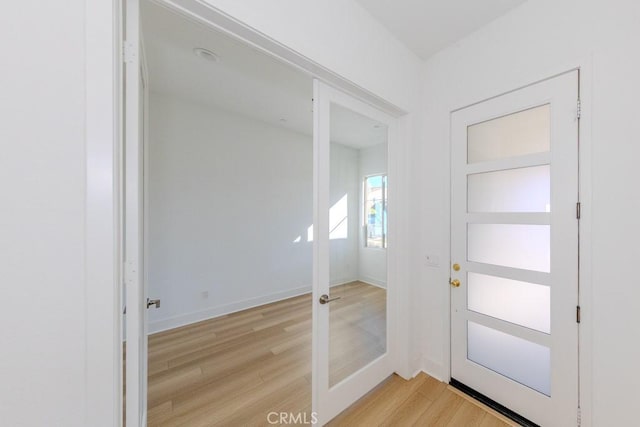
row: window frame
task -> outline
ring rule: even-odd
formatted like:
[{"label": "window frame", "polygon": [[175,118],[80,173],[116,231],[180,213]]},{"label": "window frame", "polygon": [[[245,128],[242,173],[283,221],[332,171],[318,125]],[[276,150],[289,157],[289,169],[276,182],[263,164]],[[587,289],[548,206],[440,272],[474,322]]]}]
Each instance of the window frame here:
[{"label": "window frame", "polygon": [[[386,207],[388,199],[387,191],[388,187],[388,173],[374,173],[370,174],[364,175],[362,179],[362,207],[361,212],[362,216],[363,242],[363,247],[367,249],[378,250],[387,250],[387,234],[386,229],[387,215],[387,211]],[[378,176],[382,178],[382,196],[381,203],[382,207],[381,216],[381,224],[382,230],[381,234],[382,240],[382,246],[378,247],[374,246],[369,246],[368,236],[369,226],[367,208],[367,180],[373,177],[378,177]]]}]

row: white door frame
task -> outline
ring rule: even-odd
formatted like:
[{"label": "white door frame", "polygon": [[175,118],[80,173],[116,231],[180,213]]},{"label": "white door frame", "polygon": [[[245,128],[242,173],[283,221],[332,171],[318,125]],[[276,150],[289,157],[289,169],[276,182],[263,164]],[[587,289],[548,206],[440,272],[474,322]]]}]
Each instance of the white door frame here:
[{"label": "white door frame", "polygon": [[[138,422],[146,426],[147,409],[148,310],[145,302],[148,296],[147,265],[148,253],[147,246],[148,208],[147,176],[148,170],[148,131],[149,79],[143,39],[140,24],[140,0],[124,0],[129,19],[125,24],[130,54],[125,57],[126,64],[124,77],[128,87],[135,91],[134,97],[128,92],[124,95],[125,119],[123,152],[126,158],[131,160],[122,163],[124,174],[122,182],[125,207],[134,207],[123,209],[123,229],[126,233],[122,243],[125,256],[124,283],[126,290],[126,314],[122,317],[126,327],[127,348],[126,355],[126,397],[126,425],[134,425]],[[124,224],[134,224],[125,228]]]},{"label": "white door frame", "polygon": [[[579,391],[580,396],[581,422],[583,427],[592,427],[592,386],[593,382],[592,369],[593,352],[592,347],[593,316],[592,301],[593,290],[591,269],[592,261],[591,241],[592,219],[592,165],[591,154],[592,140],[591,135],[593,90],[592,92],[593,67],[591,57],[586,57],[534,73],[530,73],[516,85],[504,86],[493,95],[478,98],[468,97],[448,107],[450,124],[452,114],[457,111],[521,89],[573,70],[579,70],[579,95],[581,103],[581,114],[578,131],[579,139],[579,192],[581,204],[581,216],[579,226],[579,246],[580,262],[578,272],[580,280],[579,304],[581,308],[581,319],[579,331],[579,363],[578,370],[580,378]],[[440,280],[447,290],[442,295],[442,304],[447,321],[443,322],[443,335],[442,348],[443,360],[441,376],[433,373],[448,383],[451,379],[451,297],[449,281],[451,260],[451,203],[451,178],[449,172],[443,179],[443,187],[448,202],[445,208],[446,228],[448,235],[445,241],[447,247],[442,250],[448,254],[448,263],[442,270]],[[446,164],[451,164],[451,151],[446,149]],[[451,129],[449,125],[449,147],[451,147]]]},{"label": "white door frame", "polygon": [[[87,288],[86,296],[87,384],[87,425],[122,425],[122,308],[121,293],[124,273],[121,263],[122,207],[121,170],[123,166],[122,125],[123,54],[122,35],[123,14],[121,0],[87,0],[86,16],[87,26],[85,41],[87,55],[86,180],[86,266]],[[397,118],[399,136],[395,158],[402,162],[406,157],[406,147],[412,132],[411,117],[403,109],[363,88],[212,6],[197,0],[152,0],[193,20],[207,25],[259,50]],[[406,378],[412,377],[409,360],[409,316],[404,312],[398,320],[396,335],[397,350],[394,364],[397,373]],[[407,176],[404,172],[396,177],[398,200],[395,215],[404,218],[407,182]],[[407,280],[398,279],[398,304],[409,304],[409,292]],[[402,225],[397,232],[397,245],[405,246],[409,243],[408,227]],[[405,267],[389,265],[400,273],[406,271]],[[397,263],[406,262],[398,258]]]},{"label": "white door frame", "polygon": [[120,178],[122,133],[121,112],[122,75],[121,30],[121,0],[87,0],[85,12],[86,96],[86,118],[85,131],[86,145],[85,166],[86,170],[85,267],[85,301],[86,383],[84,425],[105,426],[118,426],[122,424],[122,360],[121,289],[122,277],[120,243]]}]

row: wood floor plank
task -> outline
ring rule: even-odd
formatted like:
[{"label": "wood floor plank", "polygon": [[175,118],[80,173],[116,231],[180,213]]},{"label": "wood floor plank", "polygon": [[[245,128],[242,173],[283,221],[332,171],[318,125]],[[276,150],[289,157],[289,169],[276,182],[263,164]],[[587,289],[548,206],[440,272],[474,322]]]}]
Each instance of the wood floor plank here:
[{"label": "wood floor plank", "polygon": [[448,426],[450,421],[463,404],[464,400],[460,397],[453,393],[445,393],[447,392],[441,394],[435,402],[423,411],[421,415],[418,418],[414,425],[419,426]]},{"label": "wood floor plank", "polygon": [[417,422],[423,411],[427,410],[434,402],[428,398],[423,393],[416,392],[409,395],[409,397],[400,405],[392,411],[390,415],[381,421],[380,425],[389,427],[400,426],[409,426],[413,425]]},{"label": "wood floor plank", "polygon": [[472,427],[479,427],[487,414],[487,413],[478,407],[474,405],[467,402],[463,402],[460,407],[456,412],[447,425],[451,427],[459,426]]}]

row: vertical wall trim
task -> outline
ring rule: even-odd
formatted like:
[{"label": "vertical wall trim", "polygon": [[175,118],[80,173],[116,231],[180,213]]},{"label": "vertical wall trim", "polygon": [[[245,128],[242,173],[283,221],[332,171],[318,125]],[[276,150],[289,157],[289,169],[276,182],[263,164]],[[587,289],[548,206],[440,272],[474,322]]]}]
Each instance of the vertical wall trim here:
[{"label": "vertical wall trim", "polygon": [[120,276],[118,238],[116,232],[119,227],[119,181],[118,148],[120,140],[119,106],[120,46],[120,9],[118,1],[87,0],[85,12],[85,112],[85,165],[86,169],[85,208],[85,300],[77,302],[85,305],[85,379],[84,425],[101,426],[118,426],[121,422],[120,415],[122,411],[121,371],[120,300],[118,280]]}]

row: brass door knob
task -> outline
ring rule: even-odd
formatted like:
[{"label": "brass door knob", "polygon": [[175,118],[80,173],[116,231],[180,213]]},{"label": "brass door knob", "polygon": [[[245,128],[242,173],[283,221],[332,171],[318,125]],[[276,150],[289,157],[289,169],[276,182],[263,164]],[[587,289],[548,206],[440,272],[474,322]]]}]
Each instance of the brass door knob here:
[{"label": "brass door knob", "polygon": [[454,279],[450,281],[451,286],[456,287],[456,288],[460,286],[461,283],[460,280],[456,279]]}]

